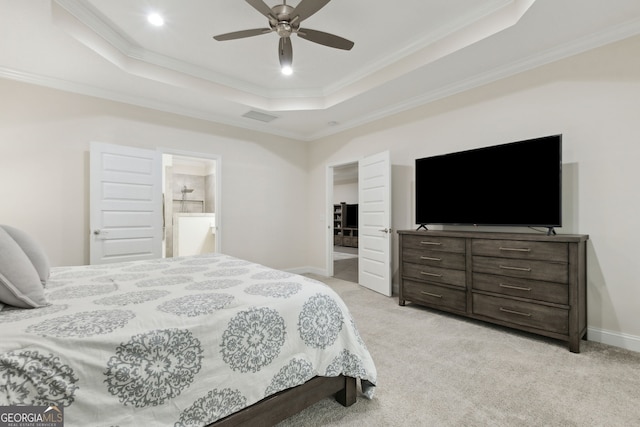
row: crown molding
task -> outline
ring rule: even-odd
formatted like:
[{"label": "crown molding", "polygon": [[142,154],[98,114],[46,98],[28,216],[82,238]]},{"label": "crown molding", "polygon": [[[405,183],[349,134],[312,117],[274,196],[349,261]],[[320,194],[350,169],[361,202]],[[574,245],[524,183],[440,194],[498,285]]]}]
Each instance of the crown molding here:
[{"label": "crown molding", "polygon": [[307,137],[311,141],[326,137],[360,126],[415,108],[509,77],[600,47],[640,34],[640,18],[626,22],[616,27],[587,36],[528,57],[496,68],[490,71],[485,72],[420,95],[402,102],[391,105],[354,120],[343,122],[338,125],[313,134]]}]

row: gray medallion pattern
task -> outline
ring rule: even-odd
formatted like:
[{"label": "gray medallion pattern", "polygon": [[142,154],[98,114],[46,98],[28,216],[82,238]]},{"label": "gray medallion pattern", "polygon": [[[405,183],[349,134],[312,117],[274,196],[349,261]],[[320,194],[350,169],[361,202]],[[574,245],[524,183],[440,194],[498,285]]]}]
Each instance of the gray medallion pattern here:
[{"label": "gray medallion pattern", "polygon": [[128,266],[136,262],[120,262],[118,263],[95,264],[85,266],[83,267],[87,269],[98,270],[117,270]]},{"label": "gray medallion pattern", "polygon": [[87,284],[72,286],[53,291],[47,294],[47,298],[51,301],[56,300],[63,300],[77,298],[81,298],[100,295],[114,292],[118,289],[116,284],[110,283],[108,284],[103,284],[99,285]]},{"label": "gray medallion pattern", "polygon": [[201,343],[190,331],[177,329],[163,329],[133,336],[130,341],[117,347],[115,356],[110,357],[105,373],[107,388],[109,393],[119,398],[121,403],[137,407],[158,406],[177,396],[191,385],[196,374],[200,371],[203,355]]},{"label": "gray medallion pattern", "polygon": [[224,268],[208,273],[203,274],[208,277],[221,277],[238,276],[246,274],[250,271],[248,268]]},{"label": "gray medallion pattern", "polygon": [[310,347],[324,349],[332,345],[335,341],[343,326],[343,314],[336,302],[327,295],[317,294],[306,301],[299,316],[298,325],[300,336],[305,343]]},{"label": "gray medallion pattern", "polygon": [[268,269],[267,271],[260,272],[252,275],[250,278],[260,280],[278,280],[290,278],[296,275],[282,271]]},{"label": "gray medallion pattern", "polygon": [[47,355],[41,354],[37,351],[22,350],[0,354],[0,394],[3,405],[27,405],[48,406],[53,404],[58,406],[67,407],[74,402],[74,395],[77,389],[78,377],[70,366],[62,363],[59,358],[52,354]]},{"label": "gray medallion pattern", "polygon": [[293,282],[276,282],[274,283],[260,283],[250,286],[245,289],[245,293],[252,295],[258,295],[277,298],[288,298],[301,290],[303,286],[299,283]]},{"label": "gray medallion pattern", "polygon": [[331,362],[331,363],[327,368],[325,375],[330,377],[339,375],[341,374],[347,376],[359,378],[367,378],[367,372],[361,359],[356,355],[345,349]]},{"label": "gray medallion pattern", "polygon": [[46,336],[67,337],[86,337],[107,334],[117,329],[124,327],[135,315],[133,312],[124,310],[99,310],[94,311],[71,314],[46,320],[40,323],[29,326],[25,332]]},{"label": "gray medallion pattern", "polygon": [[214,263],[218,263],[220,260],[216,258],[196,258],[192,259],[186,259],[179,264],[193,266],[205,265],[209,265]]},{"label": "gray medallion pattern", "polygon": [[113,282],[111,283],[122,281],[126,281],[139,280],[148,276],[143,273],[122,273],[120,274],[110,274],[105,276],[101,276],[91,279],[91,281],[96,282]]},{"label": "gray medallion pattern", "polygon": [[188,276],[172,276],[168,277],[163,277],[159,278],[147,279],[137,282],[136,285],[138,287],[143,287],[166,286],[171,286],[183,284],[191,282],[192,278]]},{"label": "gray medallion pattern", "polygon": [[171,294],[170,292],[165,290],[158,290],[154,289],[152,290],[147,290],[135,292],[130,292],[123,294],[106,297],[94,301],[95,304],[102,305],[109,305],[124,306],[132,304],[140,304],[146,302],[156,300]]},{"label": "gray medallion pattern", "polygon": [[241,267],[246,266],[251,264],[251,262],[243,260],[232,260],[230,261],[225,261],[218,264],[221,267]]},{"label": "gray medallion pattern", "polygon": [[164,270],[162,270],[162,273],[168,275],[191,274],[203,272],[208,270],[208,267],[196,266],[186,266],[184,267],[176,267]]},{"label": "gray medallion pattern", "polygon": [[185,287],[185,289],[190,290],[201,290],[199,291],[214,290],[225,289],[240,285],[243,281],[236,279],[214,279],[205,281],[193,283]]},{"label": "gray medallion pattern", "polygon": [[223,418],[242,409],[247,406],[246,399],[239,390],[234,390],[229,388],[221,389],[216,389],[212,390],[204,396],[195,401],[191,406],[183,411],[180,415],[180,419],[175,423],[174,427],[187,427],[208,425],[219,419]]},{"label": "gray medallion pattern", "polygon": [[234,296],[229,294],[217,293],[211,293],[207,294],[196,294],[170,300],[165,302],[158,307],[158,310],[180,316],[195,317],[210,314],[227,306],[234,300]]},{"label": "gray medallion pattern", "polygon": [[122,271],[131,272],[146,272],[162,270],[171,267],[165,264],[149,263],[142,263],[144,264],[139,264],[128,267],[123,268]]},{"label": "gray medallion pattern", "polygon": [[95,270],[91,270],[83,269],[85,270],[70,271],[61,273],[56,275],[55,279],[58,280],[73,279],[88,278],[97,276],[101,275],[105,273],[104,271]]},{"label": "gray medallion pattern", "polygon": [[56,313],[67,309],[69,305],[61,304],[59,305],[51,305],[43,307],[30,309],[26,310],[22,308],[18,308],[9,306],[5,306],[0,312],[0,323],[6,323],[20,321],[44,316]]},{"label": "gray medallion pattern", "polygon": [[353,318],[349,315],[351,327],[356,337],[357,341],[362,347],[366,349],[367,348],[365,343],[361,336]]},{"label": "gray medallion pattern", "polygon": [[51,289],[53,289],[61,287],[69,284],[73,282],[72,281],[64,280],[50,280],[52,279],[48,280],[44,286],[46,290]]},{"label": "gray medallion pattern", "polygon": [[267,388],[265,392],[265,397],[275,393],[304,383],[314,377],[314,370],[312,364],[305,360],[301,359],[293,359],[276,374]]},{"label": "gray medallion pattern", "polygon": [[285,341],[286,330],[284,320],[277,311],[266,307],[252,308],[246,311],[242,311],[232,318],[223,334],[221,348],[224,362],[228,364],[234,371],[247,372],[256,372],[273,361],[278,355]]}]

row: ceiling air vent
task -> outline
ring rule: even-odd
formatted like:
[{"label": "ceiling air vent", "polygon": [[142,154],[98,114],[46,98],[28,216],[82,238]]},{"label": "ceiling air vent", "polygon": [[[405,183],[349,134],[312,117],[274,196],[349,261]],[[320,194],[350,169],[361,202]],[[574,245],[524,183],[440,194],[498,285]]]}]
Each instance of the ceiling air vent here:
[{"label": "ceiling air vent", "polygon": [[272,115],[253,110],[251,110],[241,116],[260,121],[266,123],[268,123],[278,118],[277,116]]}]

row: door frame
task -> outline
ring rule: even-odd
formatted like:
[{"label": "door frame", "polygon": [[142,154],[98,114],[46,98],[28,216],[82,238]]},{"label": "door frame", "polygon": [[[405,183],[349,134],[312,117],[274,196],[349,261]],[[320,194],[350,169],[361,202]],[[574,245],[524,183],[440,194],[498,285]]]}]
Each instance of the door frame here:
[{"label": "door frame", "polygon": [[221,201],[222,193],[222,156],[215,154],[194,152],[169,148],[158,148],[157,150],[164,154],[179,156],[184,157],[198,158],[210,160],[215,163],[215,171],[216,175],[215,180],[215,197],[214,201],[215,219],[215,228],[216,232],[215,241],[215,252],[222,252],[222,240],[223,235],[222,226],[222,205]]},{"label": "door frame", "polygon": [[333,217],[334,177],[334,168],[353,164],[358,165],[359,163],[359,159],[353,159],[349,161],[334,162],[326,164],[326,198],[325,202],[326,210],[326,215],[327,231],[325,244],[326,250],[325,255],[326,265],[325,269],[328,277],[332,277],[334,274],[333,243],[334,226]]}]

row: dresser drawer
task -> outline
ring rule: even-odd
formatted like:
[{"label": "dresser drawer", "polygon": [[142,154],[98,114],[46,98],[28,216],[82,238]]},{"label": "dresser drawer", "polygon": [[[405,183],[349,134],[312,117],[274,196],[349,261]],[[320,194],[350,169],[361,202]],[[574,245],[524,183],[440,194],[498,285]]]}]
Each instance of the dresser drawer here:
[{"label": "dresser drawer", "polygon": [[497,257],[527,259],[543,260],[555,262],[568,262],[568,244],[564,243],[525,241],[499,240],[480,239],[474,239],[472,242],[472,255],[478,255],[492,257]]},{"label": "dresser drawer", "polygon": [[443,252],[413,248],[404,248],[402,256],[403,261],[411,263],[446,268],[451,268],[461,270],[465,270],[465,255],[461,253]]},{"label": "dresser drawer", "polygon": [[403,249],[425,249],[435,251],[440,251],[461,253],[465,253],[465,239],[459,238],[445,237],[425,235],[424,236],[408,235],[404,235],[402,241]]},{"label": "dresser drawer", "polygon": [[561,334],[568,334],[568,310],[546,306],[538,304],[479,294],[473,294],[473,313],[477,315],[483,316],[523,326],[530,327]]},{"label": "dresser drawer", "polygon": [[466,287],[466,274],[465,270],[459,270],[436,267],[416,264],[403,262],[403,277],[453,285],[462,287]]},{"label": "dresser drawer", "polygon": [[466,290],[458,290],[432,284],[428,284],[409,280],[403,280],[403,298],[416,303],[432,305],[451,310],[462,312],[466,311]]},{"label": "dresser drawer", "polygon": [[505,276],[564,283],[568,283],[568,264],[560,263],[552,263],[544,261],[503,258],[498,258],[479,256],[472,256],[472,267],[474,274],[475,272]]},{"label": "dresser drawer", "polygon": [[564,284],[526,279],[516,278],[479,273],[473,273],[472,289],[512,296],[525,298],[559,304],[568,305],[568,285]]}]

